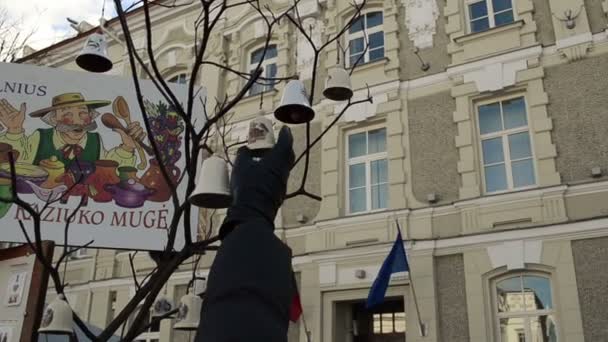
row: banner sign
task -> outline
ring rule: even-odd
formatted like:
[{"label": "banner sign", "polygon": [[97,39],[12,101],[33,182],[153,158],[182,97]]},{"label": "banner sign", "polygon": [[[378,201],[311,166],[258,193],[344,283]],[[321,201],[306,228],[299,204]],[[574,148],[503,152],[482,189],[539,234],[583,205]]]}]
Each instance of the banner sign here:
[{"label": "banner sign", "polygon": [[[43,239],[63,244],[65,227],[69,220],[69,245],[80,246],[93,241],[92,247],[143,250],[159,250],[164,249],[173,212],[170,187],[177,186],[180,203],[184,201],[186,181],[178,182],[183,175],[185,165],[183,133],[185,125],[151,81],[141,80],[142,92],[152,131],[147,132],[131,79],[28,65],[0,63],[0,198],[11,198],[9,151],[16,157],[17,191],[20,197],[41,213]],[[0,241],[26,242],[18,221],[22,221],[33,239],[32,219],[25,210],[12,203],[0,203]],[[181,102],[186,105],[187,85],[172,84],[171,88]],[[196,234],[198,210],[192,210],[191,220],[193,239]],[[155,157],[148,137],[149,132],[160,151],[159,159]],[[160,167],[163,163],[171,179],[170,184],[164,180]],[[181,228],[178,233],[176,248],[183,246],[184,236]]]}]

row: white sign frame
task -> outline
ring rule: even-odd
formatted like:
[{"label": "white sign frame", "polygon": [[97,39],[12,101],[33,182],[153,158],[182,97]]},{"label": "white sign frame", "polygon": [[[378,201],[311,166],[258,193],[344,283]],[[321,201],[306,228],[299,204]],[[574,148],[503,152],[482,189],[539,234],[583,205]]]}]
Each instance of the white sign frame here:
[{"label": "white sign frame", "polygon": [[[114,113],[112,104],[90,109],[92,101],[112,102],[121,95],[128,103],[132,121],[138,121],[143,128],[144,124],[136,97],[132,79],[126,78],[28,65],[0,63],[0,101],[5,100],[18,110],[23,102],[26,108],[22,140],[30,141],[35,132],[53,127],[45,120],[30,115],[36,111],[60,107],[52,106],[54,97],[62,94],[79,93],[89,109],[101,113]],[[137,250],[163,250],[167,244],[168,230],[162,228],[169,225],[173,210],[173,205],[170,199],[164,202],[154,202],[147,199],[141,207],[133,209],[119,206],[115,194],[110,202],[99,203],[89,198],[88,204],[79,211],[75,220],[70,226],[68,246],[82,246],[93,241],[89,247]],[[42,238],[63,246],[66,217],[79,205],[80,196],[67,196],[67,203],[54,203],[42,215]],[[33,224],[26,212],[12,204],[8,211],[0,220],[0,241],[27,242],[19,226],[18,220],[22,220],[29,235],[33,240]],[[98,126],[90,133],[98,133],[101,155],[109,156],[110,152],[121,148],[124,138],[118,133],[108,128],[101,122],[100,117],[91,116]],[[151,81],[141,80],[140,84],[144,97],[150,104],[167,103]],[[171,89],[182,103],[186,103],[187,85],[170,84]],[[45,204],[37,194],[20,194],[21,198],[41,209]],[[166,163],[177,166],[182,174],[185,167],[183,133],[181,144],[176,150],[181,151],[181,158],[173,163]],[[194,207],[191,211],[192,239],[196,238],[199,211]],[[182,217],[174,248],[180,250],[185,243]],[[186,177],[177,188],[180,204],[185,200]],[[7,142],[8,129],[0,121],[0,142]],[[156,107],[164,119],[174,114]],[[40,135],[35,154],[40,153],[43,139]],[[150,167],[148,155],[148,169],[137,171],[140,180]],[[194,113],[203,111],[198,107],[202,101],[196,100]],[[17,162],[29,163],[22,152]],[[137,151],[133,151],[134,164],[140,161]],[[10,145],[16,149],[26,144],[16,142]],[[52,131],[54,144],[58,130],[56,126]],[[198,92],[202,97],[207,94],[202,87]],[[52,148],[59,153],[59,149],[55,144]],[[41,166],[30,160],[30,165]],[[197,127],[205,119],[198,120]],[[88,145],[82,143],[85,151]],[[65,144],[61,152],[65,154]],[[118,120],[125,126],[126,122]],[[146,137],[145,143],[150,144]]]}]

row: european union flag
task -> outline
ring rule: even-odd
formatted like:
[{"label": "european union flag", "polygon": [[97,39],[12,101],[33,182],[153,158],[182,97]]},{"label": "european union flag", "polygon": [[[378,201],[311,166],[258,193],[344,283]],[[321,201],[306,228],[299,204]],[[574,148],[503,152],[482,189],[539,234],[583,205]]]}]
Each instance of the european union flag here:
[{"label": "european union flag", "polygon": [[395,241],[389,254],[383,263],[379,272],[370,290],[367,300],[366,306],[368,309],[383,302],[390,279],[391,274],[399,272],[409,271],[409,267],[400,231],[398,228],[398,233]]}]

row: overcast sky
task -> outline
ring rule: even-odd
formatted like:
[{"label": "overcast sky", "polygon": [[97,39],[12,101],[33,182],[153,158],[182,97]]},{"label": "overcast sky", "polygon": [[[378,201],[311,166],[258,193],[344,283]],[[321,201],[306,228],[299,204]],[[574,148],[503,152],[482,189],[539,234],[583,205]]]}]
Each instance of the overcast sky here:
[{"label": "overcast sky", "polygon": [[[12,18],[22,20],[25,31],[36,29],[35,33],[28,44],[35,49],[41,49],[64,39],[75,35],[76,33],[69,25],[65,18],[69,17],[79,22],[84,19],[93,25],[98,25],[104,4],[104,0],[0,0],[0,9],[5,9]],[[105,0],[105,17],[108,19],[115,16],[113,0]],[[136,0],[123,0],[123,9],[129,6]]]}]

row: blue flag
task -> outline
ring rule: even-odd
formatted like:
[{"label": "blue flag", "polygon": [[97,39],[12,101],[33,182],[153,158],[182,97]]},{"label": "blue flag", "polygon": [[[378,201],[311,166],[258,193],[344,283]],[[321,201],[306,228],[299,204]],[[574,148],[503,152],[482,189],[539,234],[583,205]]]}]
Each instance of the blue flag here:
[{"label": "blue flag", "polygon": [[368,309],[383,302],[390,279],[392,273],[409,271],[409,267],[400,231],[398,228],[398,233],[396,239],[388,256],[384,261],[378,274],[370,290],[367,300],[366,306]]}]

